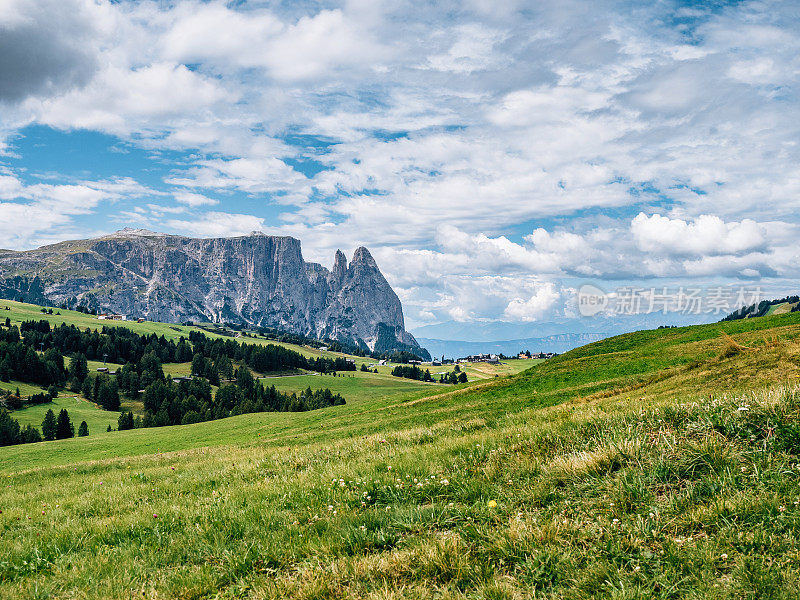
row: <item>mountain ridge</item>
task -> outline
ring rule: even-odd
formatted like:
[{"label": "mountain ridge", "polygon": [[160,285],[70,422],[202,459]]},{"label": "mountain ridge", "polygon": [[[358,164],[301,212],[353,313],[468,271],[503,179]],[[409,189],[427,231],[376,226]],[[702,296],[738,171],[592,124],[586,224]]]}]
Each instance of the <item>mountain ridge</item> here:
[{"label": "mountain ridge", "polygon": [[311,337],[336,339],[375,352],[408,350],[427,355],[405,327],[402,305],[366,247],[357,248],[350,263],[341,251],[336,252],[333,270],[303,259],[300,240],[287,236],[272,236],[259,232],[228,238],[195,238],[127,228],[105,236],[83,240],[68,240],[34,249],[0,254],[0,297],[101,310],[167,322],[204,320],[281,328]]}]

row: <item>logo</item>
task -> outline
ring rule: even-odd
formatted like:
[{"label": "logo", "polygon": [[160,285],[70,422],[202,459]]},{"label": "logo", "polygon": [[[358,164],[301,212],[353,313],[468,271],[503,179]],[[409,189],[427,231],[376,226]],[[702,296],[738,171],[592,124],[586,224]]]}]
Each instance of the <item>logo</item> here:
[{"label": "logo", "polygon": [[578,309],[581,315],[588,317],[595,315],[607,308],[609,301],[608,295],[602,289],[590,284],[582,285],[578,291],[577,298]]}]

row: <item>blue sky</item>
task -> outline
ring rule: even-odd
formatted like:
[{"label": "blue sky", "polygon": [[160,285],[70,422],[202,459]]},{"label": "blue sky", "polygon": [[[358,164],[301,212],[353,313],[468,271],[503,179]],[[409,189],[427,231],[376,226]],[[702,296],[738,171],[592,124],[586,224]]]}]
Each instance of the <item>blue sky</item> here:
[{"label": "blue sky", "polygon": [[335,250],[367,245],[403,301],[411,329],[442,323],[513,322],[526,327],[575,317],[575,290],[587,281],[609,290],[624,285],[660,286],[761,285],[768,295],[796,291],[800,164],[798,102],[800,12],[794,2],[669,2],[507,1],[423,2],[359,0],[344,2],[148,2],[88,0],[2,0],[0,14],[0,247],[21,249],[133,227],[194,236],[244,235],[254,230],[299,237],[306,257],[330,267]]}]

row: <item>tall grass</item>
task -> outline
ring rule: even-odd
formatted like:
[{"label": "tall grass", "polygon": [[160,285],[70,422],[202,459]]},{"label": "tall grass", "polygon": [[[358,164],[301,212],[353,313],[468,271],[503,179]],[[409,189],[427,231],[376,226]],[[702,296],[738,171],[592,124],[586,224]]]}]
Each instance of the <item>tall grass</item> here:
[{"label": "tall grass", "polygon": [[524,412],[495,423],[455,421],[303,447],[203,449],[12,474],[0,492],[0,593],[6,597],[72,597],[435,598],[591,598],[795,598],[800,591],[797,556],[800,545],[800,448],[797,421],[800,391],[792,386],[759,393],[716,397],[655,408],[631,407],[612,416],[566,410],[539,417]]}]

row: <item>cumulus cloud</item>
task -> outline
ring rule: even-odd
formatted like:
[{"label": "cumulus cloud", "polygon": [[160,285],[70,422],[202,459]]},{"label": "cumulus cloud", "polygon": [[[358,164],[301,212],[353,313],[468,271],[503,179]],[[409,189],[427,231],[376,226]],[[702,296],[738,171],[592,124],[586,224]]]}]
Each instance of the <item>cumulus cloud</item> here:
[{"label": "cumulus cloud", "polygon": [[504,316],[512,320],[517,320],[526,322],[535,321],[540,318],[555,305],[560,296],[551,282],[541,286],[532,296],[525,298],[514,298],[507,306],[504,312]]},{"label": "cumulus cloud", "polygon": [[631,231],[641,250],[669,255],[734,255],[763,249],[767,241],[766,228],[750,219],[746,219],[739,222],[725,222],[715,215],[702,215],[690,222],[682,219],[674,219],[656,214],[649,216],[641,213],[631,222]]},{"label": "cumulus cloud", "polygon": [[256,229],[301,237],[307,257],[328,261],[337,247],[371,246],[407,308],[420,319],[542,319],[565,304],[565,290],[582,277],[615,280],[770,277],[794,286],[800,181],[796,90],[800,76],[798,16],[789,3],[739,3],[709,9],[650,2],[634,11],[616,1],[586,5],[546,0],[534,3],[447,0],[419,5],[357,1],[317,3],[143,2],[0,0],[0,153],[11,156],[14,136],[30,123],[110,133],[171,163],[159,189],[140,194],[132,182],[63,181],[38,185],[0,168],[0,197],[9,216],[48,197],[64,228],[76,219],[51,200],[61,196],[66,208],[84,193],[84,209],[103,214],[104,199],[129,198],[114,214],[147,222],[147,227],[197,235],[241,234]]},{"label": "cumulus cloud", "polygon": [[35,2],[24,0],[3,0],[0,4],[0,101],[19,101],[31,96],[51,96],[65,90],[85,84],[91,77],[97,66],[93,45],[93,27],[87,13],[87,2],[79,0],[43,0]]},{"label": "cumulus cloud", "polygon": [[225,70],[232,65],[238,68],[263,68],[273,79],[289,82],[331,77],[344,70],[372,65],[389,52],[371,34],[364,21],[357,12],[338,9],[322,10],[314,14],[302,16],[294,22],[283,20],[270,11],[257,9],[239,12],[218,2],[205,4],[187,3],[176,6],[171,15],[173,22],[161,41],[166,56],[178,61],[191,63],[205,61]]}]

